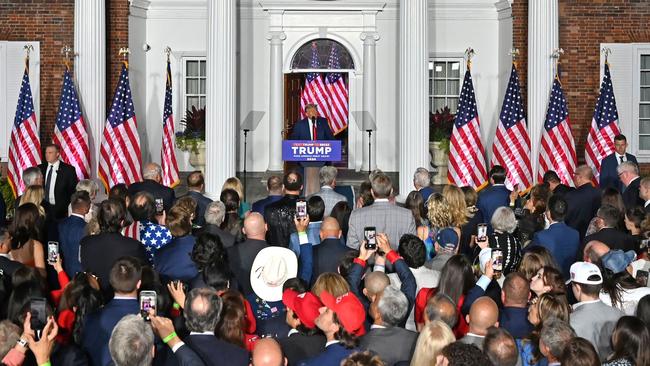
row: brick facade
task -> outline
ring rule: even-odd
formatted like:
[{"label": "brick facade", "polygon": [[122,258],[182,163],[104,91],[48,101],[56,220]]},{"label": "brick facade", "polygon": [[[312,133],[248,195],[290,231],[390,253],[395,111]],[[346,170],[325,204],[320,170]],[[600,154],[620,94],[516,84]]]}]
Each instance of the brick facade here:
[{"label": "brick facade", "polygon": [[129,47],[128,35],[129,0],[106,0],[107,5],[106,12],[106,18],[107,40],[106,46],[107,64],[106,68],[107,72],[106,79],[106,109],[110,108],[112,100],[121,70],[123,58],[118,55],[120,48]]},{"label": "brick facade", "polygon": [[[24,1],[0,2],[0,39],[8,41],[40,41],[40,122],[41,129],[40,138],[42,143],[51,141],[56,117],[62,81],[63,68],[61,50],[64,45],[74,46],[74,0],[34,0]],[[14,108],[19,95],[15,95],[15,100],[10,99],[9,108]]]},{"label": "brick facade", "polygon": [[[647,26],[650,22],[650,6],[646,0],[559,0],[559,42],[565,53],[560,61],[561,78],[569,106],[569,110],[579,162],[584,162],[584,150],[595,104],[599,93],[600,43],[617,43],[650,42],[650,31]],[[526,91],[528,0],[515,0],[512,6],[514,19],[513,30],[514,44],[521,50],[520,74],[524,96]],[[642,164],[641,169],[646,174],[650,174],[650,164]]]}]

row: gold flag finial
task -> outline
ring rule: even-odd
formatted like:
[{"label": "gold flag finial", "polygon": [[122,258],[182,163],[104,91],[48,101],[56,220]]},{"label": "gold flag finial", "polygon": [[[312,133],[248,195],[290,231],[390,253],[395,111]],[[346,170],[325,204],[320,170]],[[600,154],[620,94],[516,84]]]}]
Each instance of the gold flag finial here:
[{"label": "gold flag finial", "polygon": [[63,62],[67,69],[70,69],[70,54],[72,53],[72,49],[71,46],[67,45],[64,45],[61,49],[61,54],[63,54],[64,60]]},{"label": "gold flag finial", "polygon": [[468,70],[471,69],[471,60],[475,55],[476,53],[474,49],[470,47],[468,47],[465,51],[465,56],[467,60],[467,68]]},{"label": "gold flag finial", "polygon": [[130,51],[128,47],[124,47],[119,49],[118,55],[123,57],[123,62],[126,68],[127,67],[128,69],[128,56],[130,53]]}]

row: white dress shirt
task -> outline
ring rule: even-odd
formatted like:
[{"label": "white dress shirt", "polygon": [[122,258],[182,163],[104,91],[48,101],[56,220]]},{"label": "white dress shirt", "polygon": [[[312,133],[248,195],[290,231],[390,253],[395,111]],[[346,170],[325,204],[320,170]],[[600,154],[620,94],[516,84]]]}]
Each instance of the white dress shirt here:
[{"label": "white dress shirt", "polygon": [[55,203],[55,194],[54,192],[55,184],[57,176],[57,172],[59,168],[60,162],[58,159],[54,164],[50,164],[49,162],[46,170],[46,174],[45,178],[47,183],[47,175],[49,174],[50,168],[52,171],[50,181],[50,185],[48,193],[47,191],[48,197],[48,202],[52,205],[56,204]]},{"label": "white dress shirt", "polygon": [[314,126],[316,125],[316,121],[315,117],[314,119],[309,118],[311,119],[308,119],[309,123],[309,129],[310,135],[312,140],[314,140],[313,132],[314,130]]}]

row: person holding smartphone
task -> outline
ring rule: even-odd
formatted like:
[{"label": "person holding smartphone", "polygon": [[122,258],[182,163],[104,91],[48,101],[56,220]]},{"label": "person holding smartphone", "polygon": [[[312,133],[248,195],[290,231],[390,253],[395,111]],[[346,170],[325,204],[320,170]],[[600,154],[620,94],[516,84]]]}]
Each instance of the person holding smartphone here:
[{"label": "person holding smartphone", "polygon": [[480,249],[487,248],[498,249],[502,251],[503,255],[503,263],[502,274],[505,276],[510,273],[516,271],[521,260],[522,256],[522,251],[519,239],[513,234],[517,227],[517,220],[512,210],[507,207],[500,207],[494,213],[492,217],[491,224],[494,231],[486,236],[477,237],[476,242]]}]

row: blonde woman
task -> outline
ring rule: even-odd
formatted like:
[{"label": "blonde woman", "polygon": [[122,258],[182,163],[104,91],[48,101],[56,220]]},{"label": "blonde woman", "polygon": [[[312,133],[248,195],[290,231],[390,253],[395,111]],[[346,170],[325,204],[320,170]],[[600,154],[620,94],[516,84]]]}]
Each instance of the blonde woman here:
[{"label": "blonde woman", "polygon": [[239,215],[242,219],[249,210],[250,212],[250,205],[248,202],[244,202],[244,189],[243,185],[240,180],[236,177],[227,178],[222,187],[222,192],[227,189],[230,189],[234,190],[238,193],[239,197],[240,204],[239,209]]},{"label": "blonde woman", "polygon": [[[450,207],[446,199],[439,193],[434,193],[429,196],[427,203],[427,214],[429,221],[428,226],[421,226],[417,228],[417,233],[419,238],[424,241],[426,248],[427,256],[427,260],[432,259],[434,255],[436,236],[441,229],[452,226],[453,220]],[[460,235],[459,230],[456,234]]]},{"label": "blonde woman", "polygon": [[21,197],[19,207],[27,203],[33,203],[38,209],[40,217],[45,217],[45,210],[42,205],[44,201],[45,196],[45,192],[43,187],[38,185],[32,185],[27,188]]},{"label": "blonde woman", "polygon": [[434,320],[425,326],[422,330],[418,338],[411,362],[409,366],[428,366],[435,365],[437,356],[439,355],[444,347],[456,341],[456,339],[452,331],[447,324],[439,320]]},{"label": "blonde woman", "polygon": [[[89,211],[84,218],[87,224],[92,220],[90,219],[96,218],[97,213],[98,209],[98,205],[94,203],[99,189],[99,185],[95,181],[88,179],[83,179],[78,182],[75,189],[77,191],[84,191],[88,193],[91,201],[91,205]],[[68,215],[71,215],[72,211],[71,204],[68,207]]]}]

